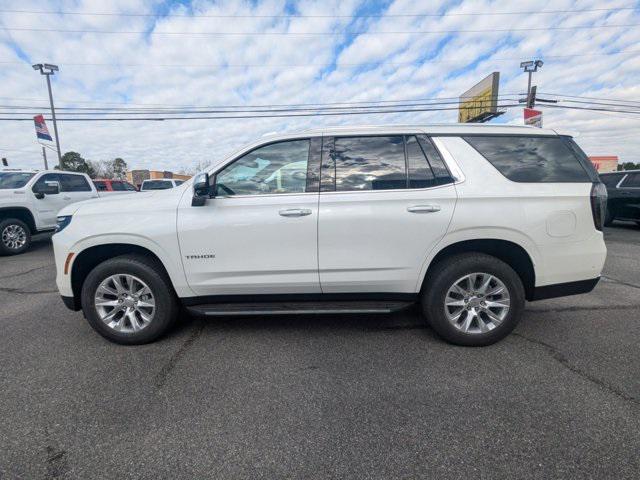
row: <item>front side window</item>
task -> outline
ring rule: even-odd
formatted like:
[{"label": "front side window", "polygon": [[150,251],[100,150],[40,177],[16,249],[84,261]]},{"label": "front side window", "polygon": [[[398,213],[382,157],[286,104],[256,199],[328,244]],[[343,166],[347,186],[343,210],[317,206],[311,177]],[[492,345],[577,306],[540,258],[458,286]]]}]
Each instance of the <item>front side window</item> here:
[{"label": "front side window", "polygon": [[98,192],[99,191],[106,191],[108,190],[107,183],[103,181],[95,181],[93,182]]},{"label": "front side window", "polygon": [[182,184],[183,183],[185,182],[182,180],[175,180],[175,186],[178,186]]},{"label": "front side window", "polygon": [[0,189],[16,189],[24,187],[28,182],[34,175],[34,173],[10,172],[0,172]]},{"label": "front side window", "polygon": [[112,190],[115,191],[125,191],[127,190],[125,182],[119,181],[113,181],[111,182]]},{"label": "front side window", "polygon": [[82,192],[91,191],[91,188],[85,177],[80,175],[63,174],[59,174],[60,178],[61,192]]},{"label": "front side window", "polygon": [[558,137],[526,136],[498,136],[468,136],[463,138],[472,146],[506,177],[515,182],[562,182],[566,183],[579,182],[591,182],[590,177],[573,150],[569,148],[562,138]]},{"label": "front side window", "polygon": [[240,195],[255,195],[293,193],[306,193],[307,179],[307,169],[310,143],[308,139],[274,143],[260,147],[246,154],[227,166],[216,175],[216,184],[217,194],[225,196]]},{"label": "front side window", "polygon": [[58,182],[58,183],[62,192],[60,177],[60,175],[56,173],[48,173],[41,176],[35,183],[31,189],[35,189],[41,186],[45,186],[45,184],[50,184],[54,182]]},{"label": "front side window", "polygon": [[335,191],[406,189],[407,179],[403,136],[398,136],[344,137],[335,138],[334,150],[335,164]]}]

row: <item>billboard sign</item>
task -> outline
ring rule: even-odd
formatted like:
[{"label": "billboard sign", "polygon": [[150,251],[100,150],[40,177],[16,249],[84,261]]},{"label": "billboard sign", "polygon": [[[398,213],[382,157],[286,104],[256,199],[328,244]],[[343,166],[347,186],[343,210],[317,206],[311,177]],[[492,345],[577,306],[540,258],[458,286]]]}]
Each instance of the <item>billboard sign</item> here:
[{"label": "billboard sign", "polygon": [[535,126],[536,127],[542,128],[542,111],[537,110],[529,108],[524,108],[524,121],[525,125]]},{"label": "billboard sign", "polygon": [[37,115],[33,117],[37,138],[43,140],[52,141],[52,138],[49,132],[44,119],[43,115]]},{"label": "billboard sign", "polygon": [[498,106],[499,72],[494,72],[462,94],[459,98],[459,115],[458,119],[459,123],[475,123],[484,122],[500,114]]}]

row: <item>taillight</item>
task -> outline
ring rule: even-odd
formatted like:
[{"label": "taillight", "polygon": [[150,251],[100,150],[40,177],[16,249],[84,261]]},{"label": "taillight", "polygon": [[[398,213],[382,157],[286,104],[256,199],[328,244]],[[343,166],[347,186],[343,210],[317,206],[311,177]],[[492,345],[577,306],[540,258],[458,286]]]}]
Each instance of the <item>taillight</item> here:
[{"label": "taillight", "polygon": [[605,185],[600,182],[594,182],[592,186],[590,197],[593,219],[596,230],[602,231],[605,217],[606,216],[607,200],[607,190]]}]

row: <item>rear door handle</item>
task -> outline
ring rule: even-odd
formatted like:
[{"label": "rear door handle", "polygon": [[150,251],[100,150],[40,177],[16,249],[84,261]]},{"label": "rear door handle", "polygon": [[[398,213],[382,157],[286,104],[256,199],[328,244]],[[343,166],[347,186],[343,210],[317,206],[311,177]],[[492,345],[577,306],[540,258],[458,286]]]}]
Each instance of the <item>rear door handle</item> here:
[{"label": "rear door handle", "polygon": [[296,209],[284,209],[279,211],[279,215],[286,217],[298,217],[310,215],[312,213],[311,209],[298,208]]},{"label": "rear door handle", "polygon": [[441,207],[438,205],[413,205],[415,206],[411,206],[407,207],[407,211],[411,213],[429,213],[436,212],[441,210]]},{"label": "rear door handle", "polygon": [[67,196],[64,196],[63,199],[66,200],[71,200],[71,197]]}]

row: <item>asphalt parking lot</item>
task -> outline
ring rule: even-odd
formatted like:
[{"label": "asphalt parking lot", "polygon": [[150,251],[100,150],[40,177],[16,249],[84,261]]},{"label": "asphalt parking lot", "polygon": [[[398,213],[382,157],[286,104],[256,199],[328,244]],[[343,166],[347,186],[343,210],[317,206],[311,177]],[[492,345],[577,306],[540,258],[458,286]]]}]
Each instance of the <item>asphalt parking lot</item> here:
[{"label": "asphalt parking lot", "polygon": [[80,314],[67,311],[56,293],[51,246],[47,236],[36,241],[33,250],[21,256],[0,258],[0,478],[395,478],[639,478],[640,461],[640,227],[621,223],[605,231],[609,253],[603,280],[592,294],[527,304],[527,313],[515,333],[499,344],[485,348],[456,348],[437,339],[414,311],[388,316],[261,318],[203,320],[186,318],[164,341],[141,347],[124,347],[108,343],[91,330]]}]

